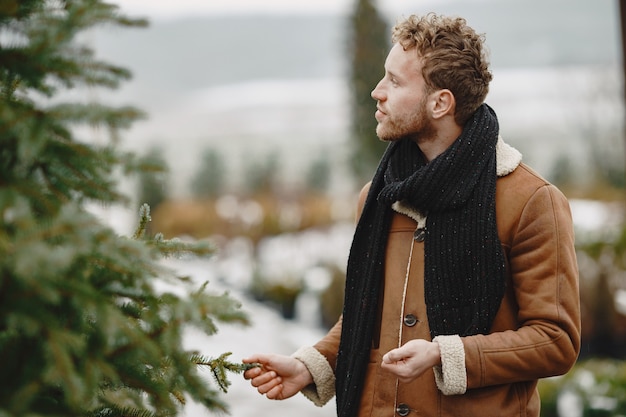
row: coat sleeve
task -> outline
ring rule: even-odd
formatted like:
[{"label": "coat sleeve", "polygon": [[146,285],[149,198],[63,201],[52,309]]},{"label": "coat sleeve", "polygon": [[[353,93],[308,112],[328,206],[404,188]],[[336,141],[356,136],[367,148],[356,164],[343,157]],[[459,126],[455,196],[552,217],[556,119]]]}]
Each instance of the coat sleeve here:
[{"label": "coat sleeve", "polygon": [[547,184],[535,190],[521,210],[519,221],[512,238],[508,257],[511,289],[518,307],[517,316],[518,327],[514,329],[461,338],[465,352],[465,363],[468,389],[542,378],[566,373],[576,361],[580,348],[580,309],[577,262],[575,253],[573,225],[569,205],[565,197],[556,187]]}]

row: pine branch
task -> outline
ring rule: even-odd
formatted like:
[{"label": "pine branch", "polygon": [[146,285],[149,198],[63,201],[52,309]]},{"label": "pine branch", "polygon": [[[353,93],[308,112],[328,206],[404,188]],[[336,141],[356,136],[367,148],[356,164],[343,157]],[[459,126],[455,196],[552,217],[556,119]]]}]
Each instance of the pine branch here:
[{"label": "pine branch", "polygon": [[227,375],[227,371],[233,373],[240,374],[250,369],[262,366],[257,363],[234,363],[227,360],[227,359],[233,352],[225,352],[217,358],[210,358],[197,354],[192,354],[192,361],[199,366],[205,366],[209,368],[216,382],[222,391],[226,393],[231,383],[228,379]]},{"label": "pine branch", "polygon": [[[214,254],[215,248],[209,241],[201,241],[185,242],[177,238],[169,239],[165,239],[161,233],[157,233],[152,239],[146,242],[156,248],[162,257],[181,257],[185,255],[190,255],[200,257],[205,257]],[[140,208],[139,213],[139,222],[133,235],[133,239],[145,239],[145,236],[148,224],[151,220],[150,211],[150,206],[144,203]]]},{"label": "pine branch", "polygon": [[160,417],[161,415],[148,410],[143,409],[129,408],[122,408],[113,406],[109,406],[94,411],[88,414],[89,417]]},{"label": "pine branch", "polygon": [[47,107],[47,111],[57,122],[76,124],[86,124],[93,127],[99,127],[104,126],[112,130],[116,130],[128,128],[136,121],[145,118],[145,113],[131,106],[119,107],[114,107],[93,103],[65,103]]},{"label": "pine branch", "polygon": [[151,221],[150,208],[148,204],[144,204],[140,207],[139,214],[139,223],[133,235],[133,239],[137,240],[139,239],[143,239],[145,235],[148,223]]}]

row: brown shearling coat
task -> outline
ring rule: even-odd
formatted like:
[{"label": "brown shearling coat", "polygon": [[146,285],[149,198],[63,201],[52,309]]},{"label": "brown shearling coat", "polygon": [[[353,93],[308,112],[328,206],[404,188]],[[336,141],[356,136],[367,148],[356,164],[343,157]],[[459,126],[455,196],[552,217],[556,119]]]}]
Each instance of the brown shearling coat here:
[{"label": "brown shearling coat", "polygon": [[[574,233],[569,205],[563,194],[527,166],[517,161],[511,172],[498,178],[496,186],[496,217],[499,236],[506,259],[507,273],[507,289],[490,334],[459,338],[462,353],[461,366],[453,364],[442,371],[444,383],[449,373],[462,378],[463,393],[446,394],[435,378],[437,369],[429,371],[410,383],[398,383],[395,377],[381,369],[382,355],[399,345],[400,326],[403,332],[400,344],[415,338],[430,339],[424,296],[424,244],[412,240],[417,221],[404,214],[394,213],[386,253],[385,281],[380,336],[374,339],[358,417],[391,417],[396,415],[446,417],[539,417],[540,406],[537,379],[566,373],[576,361],[580,346],[580,320],[577,264],[574,245]],[[342,323],[341,319],[314,347],[334,371]],[[413,245],[404,310],[402,312],[404,284],[412,244]],[[361,191],[359,206],[360,213],[370,185]],[[314,374],[316,385],[328,384],[319,379]],[[441,354],[444,367],[447,359]]]}]

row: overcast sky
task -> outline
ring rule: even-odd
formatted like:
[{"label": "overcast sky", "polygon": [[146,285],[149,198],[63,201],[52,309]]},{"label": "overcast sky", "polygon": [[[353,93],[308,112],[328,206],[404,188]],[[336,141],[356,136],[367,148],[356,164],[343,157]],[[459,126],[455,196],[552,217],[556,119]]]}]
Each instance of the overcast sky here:
[{"label": "overcast sky", "polygon": [[[203,15],[208,15],[242,13],[282,13],[286,14],[303,13],[345,13],[353,7],[355,0],[179,0],[175,1],[167,0],[110,0],[115,4],[119,5],[124,12],[135,17],[147,17],[151,19],[167,19]],[[379,8],[388,11],[401,9],[411,3],[406,0],[381,0],[377,3]],[[413,5],[420,5],[447,2],[451,0],[420,0],[413,2]]]}]

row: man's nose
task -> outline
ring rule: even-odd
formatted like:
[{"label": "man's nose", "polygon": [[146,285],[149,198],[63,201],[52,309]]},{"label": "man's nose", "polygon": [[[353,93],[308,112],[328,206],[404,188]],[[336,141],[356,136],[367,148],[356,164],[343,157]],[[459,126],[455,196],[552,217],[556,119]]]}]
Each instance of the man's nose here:
[{"label": "man's nose", "polygon": [[382,89],[380,87],[380,83],[378,83],[371,93],[371,97],[375,100],[379,101],[383,99],[384,97],[382,93]]}]

